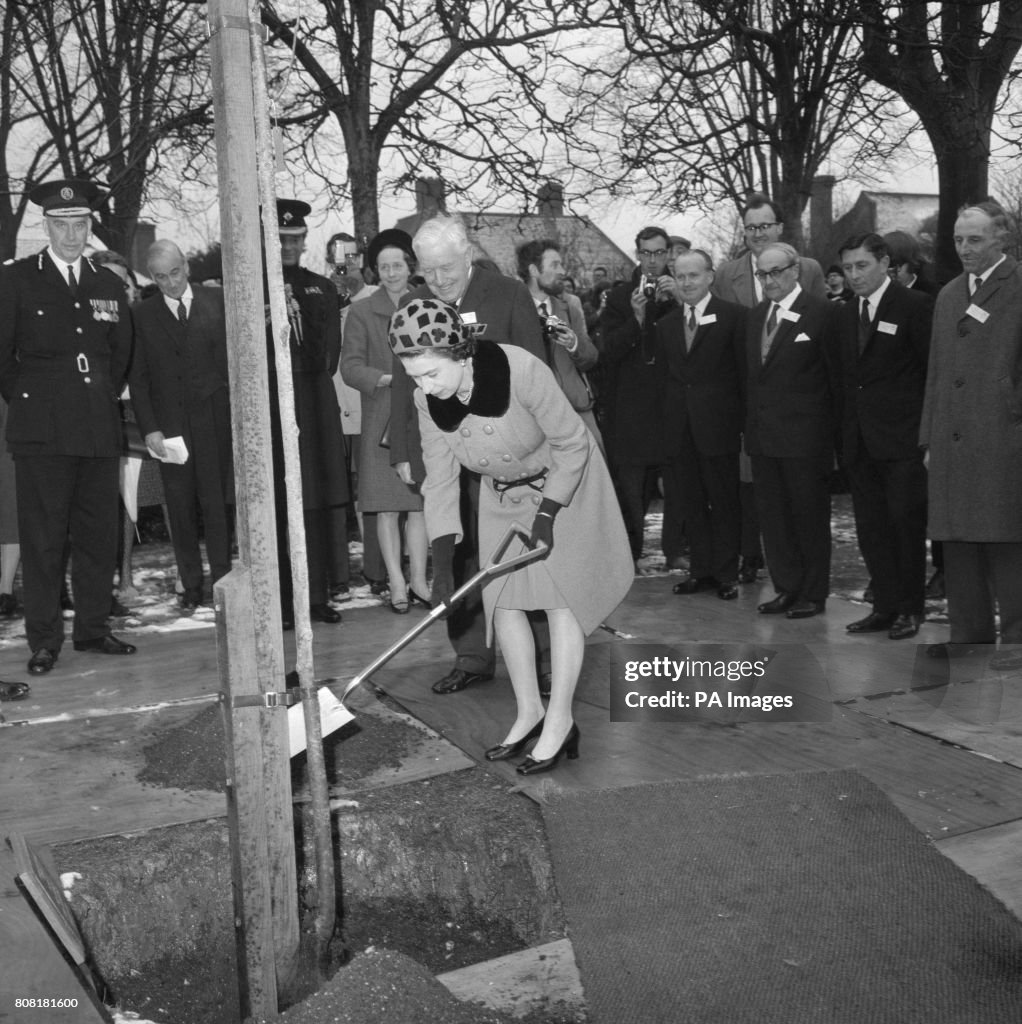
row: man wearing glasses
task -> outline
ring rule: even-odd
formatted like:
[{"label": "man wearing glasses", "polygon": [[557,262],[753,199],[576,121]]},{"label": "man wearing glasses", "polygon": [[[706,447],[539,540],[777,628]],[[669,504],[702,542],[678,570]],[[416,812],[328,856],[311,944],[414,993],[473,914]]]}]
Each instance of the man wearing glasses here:
[{"label": "man wearing glasses", "polygon": [[[718,269],[712,291],[719,298],[751,309],[764,299],[763,289],[756,275],[759,257],[766,247],[781,240],[784,223],[780,207],[762,193],[750,196],[742,214],[742,219],[746,251],[736,259],[726,262]],[[751,467],[747,454],[740,455],[742,515],[742,563],[738,579],[744,583],[753,583],[763,562]],[[799,257],[799,283],[805,292],[825,299],[827,290],[821,267],[814,259]]]},{"label": "man wearing glasses", "polygon": [[746,452],[751,456],[757,506],[769,568],[776,592],[775,598],[759,605],[760,614],[784,614],[791,619],[809,618],[823,612],[828,591],[831,550],[829,477],[833,461],[833,412],[826,359],[835,309],[827,300],[807,293],[799,283],[800,266],[797,251],[783,243],[771,243],[760,252],[756,274],[765,298],[749,315],[746,334],[747,382]]},{"label": "man wearing glasses", "polygon": [[[636,237],[636,255],[639,262],[631,281],[614,287],[609,294],[602,318],[603,327],[601,361],[606,366],[607,406],[608,414],[605,435],[608,457],[617,485],[624,519],[637,570],[641,571],[644,518],[653,479],[664,462],[664,439],[658,398],[659,382],[656,365],[656,322],[676,308],[675,283],[668,269],[670,243],[667,231],[652,225],[641,230]],[[681,550],[671,550],[670,538],[664,537],[664,555],[669,566],[680,558]]]}]

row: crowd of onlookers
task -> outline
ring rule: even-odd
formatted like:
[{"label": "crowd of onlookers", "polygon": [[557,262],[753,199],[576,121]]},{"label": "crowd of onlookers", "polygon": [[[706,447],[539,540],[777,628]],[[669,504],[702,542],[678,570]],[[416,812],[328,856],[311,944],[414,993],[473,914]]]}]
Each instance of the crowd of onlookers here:
[{"label": "crowd of onlookers", "polygon": [[[727,601],[768,571],[776,592],[758,611],[798,620],[824,613],[830,585],[830,497],[837,471],[851,491],[860,546],[869,572],[871,612],[848,631],[914,638],[925,619],[925,596],[949,598],[951,641],[930,650],[946,658],[998,640],[1007,648],[1021,641],[1022,475],[1018,471],[1022,318],[1021,272],[1004,250],[1010,223],[991,201],[961,210],[954,240],[966,272],[939,291],[916,241],[903,232],[860,234],[843,241],[827,271],[783,242],[783,214],[767,196],[752,196],[742,212],[743,250],[724,263],[655,224],[636,233],[636,268],[628,280],[610,280],[604,266],[585,270],[584,286],[564,268],[574,263],[555,239],[521,239],[514,268],[497,268],[476,253],[460,219],[442,216],[422,225],[414,238],[391,228],[361,246],[346,233],[329,239],[326,278],[301,267],[309,205],[282,199],[278,212],[299,446],[311,618],[339,623],[336,601],[347,590],[349,510],[356,506],[364,544],[363,575],[398,615],[431,600],[421,486],[424,472],[408,380],[387,345],[390,316],[418,294],[449,302],[480,337],[525,348],[546,363],[610,468],[636,571],[650,568],[643,546],[645,515],[655,494],[664,496],[662,547],[667,568],[688,570],[672,590],[681,597],[708,591]],[[51,243],[44,252],[3,269],[0,389],[10,406],[0,460],[0,616],[20,613],[13,582],[26,532],[25,608],[34,673],[49,671],[64,639],[60,611],[76,604],[75,648],[117,655],[134,649],[109,633],[108,615],[126,610],[110,590],[119,537],[122,587],[130,583],[131,526],[141,502],[163,505],[177,558],[181,609],[195,609],[231,564],[234,494],[224,304],[220,289],[190,281],[187,259],[174,243],[160,240],[148,252],[146,290],[115,252],[86,252],[94,189],[87,183],[57,183],[36,189]],[[493,650],[466,613],[448,620],[457,660],[440,693],[492,676]],[[294,623],[280,419],[271,401],[282,621]],[[124,379],[128,389],[111,409],[101,396]],[[138,464],[126,478],[117,465],[134,454]],[[927,536],[935,572],[926,583]],[[51,339],[64,336],[70,348],[62,355]]]}]

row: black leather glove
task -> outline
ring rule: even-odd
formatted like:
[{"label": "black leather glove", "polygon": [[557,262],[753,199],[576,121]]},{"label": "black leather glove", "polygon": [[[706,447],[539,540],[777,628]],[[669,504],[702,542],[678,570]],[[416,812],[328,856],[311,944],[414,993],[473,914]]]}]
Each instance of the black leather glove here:
[{"label": "black leather glove", "polygon": [[433,579],[431,589],[431,604],[435,608],[448,600],[455,590],[453,570],[453,566],[455,543],[455,534],[448,534],[434,539],[431,546],[433,565]]},{"label": "black leather glove", "polygon": [[557,514],[563,506],[559,503],[549,498],[542,498],[532,525],[529,546],[534,549],[540,541],[548,547],[548,553],[553,547],[553,532],[554,522]]}]

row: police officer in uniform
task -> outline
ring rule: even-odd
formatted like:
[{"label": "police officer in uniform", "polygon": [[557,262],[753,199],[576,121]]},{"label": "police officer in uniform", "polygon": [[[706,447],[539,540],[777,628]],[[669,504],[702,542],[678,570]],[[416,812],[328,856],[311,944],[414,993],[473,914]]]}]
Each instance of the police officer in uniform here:
[{"label": "police officer in uniform", "polygon": [[53,669],[65,637],[60,602],[65,543],[70,538],[75,615],[72,635],[74,650],[113,655],[133,654],[137,649],[110,634],[107,622],[117,553],[119,465],[123,444],[117,397],[123,385],[131,356],[132,328],[120,278],[82,256],[90,234],[92,208],[101,195],[97,184],[88,181],[70,180],[41,183],[29,195],[42,208],[49,245],[41,253],[0,267],[0,392],[10,406],[6,442],[15,460],[27,638],[32,652],[28,672],[38,675]]},{"label": "police officer in uniform", "polygon": [[[299,265],[307,233],[305,218],[312,210],[306,202],[283,198],[277,202],[278,226],[288,318],[291,324],[290,343],[296,419],[299,432],[299,448],[309,581],[310,616],[314,622],[339,623],[342,615],[329,604],[328,580],[331,510],[350,501],[346,471],[344,443],[337,400],[332,378],[338,367],[340,352],[340,322],[337,290],[330,280]],[[271,403],[274,444],[274,463],[283,621],[286,628],[293,625],[293,592],[286,534],[287,527],[282,446],[276,401]],[[276,376],[272,359],[270,365],[271,386],[276,390]]]}]

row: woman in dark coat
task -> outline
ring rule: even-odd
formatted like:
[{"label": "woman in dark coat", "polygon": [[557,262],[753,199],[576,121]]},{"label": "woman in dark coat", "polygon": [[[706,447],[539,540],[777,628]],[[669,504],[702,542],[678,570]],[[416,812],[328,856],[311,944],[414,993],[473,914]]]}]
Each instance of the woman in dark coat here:
[{"label": "woman in dark coat", "polygon": [[[531,545],[543,541],[551,547],[547,557],[492,581],[482,593],[488,631],[495,630],[517,699],[517,717],[503,741],[485,752],[490,761],[519,755],[534,738],[532,753],[517,767],[522,775],[553,769],[564,752],[570,759],[578,755],[579,733],[572,716],[572,700],[581,667],[585,638],[621,601],[631,585],[633,568],[625,530],[607,467],[593,439],[545,364],[521,348],[471,338],[455,308],[435,299],[414,299],[391,319],[390,344],[414,382],[426,475],[423,491],[427,531],[434,547],[434,603],[453,592],[452,552],[461,532],[459,476],[463,466],[482,475],[479,506],[480,551],[488,556],[512,522],[531,527]],[[544,609],[550,626],[552,675],[550,702],[545,713],[538,689],[533,638],[526,612]]]}]

